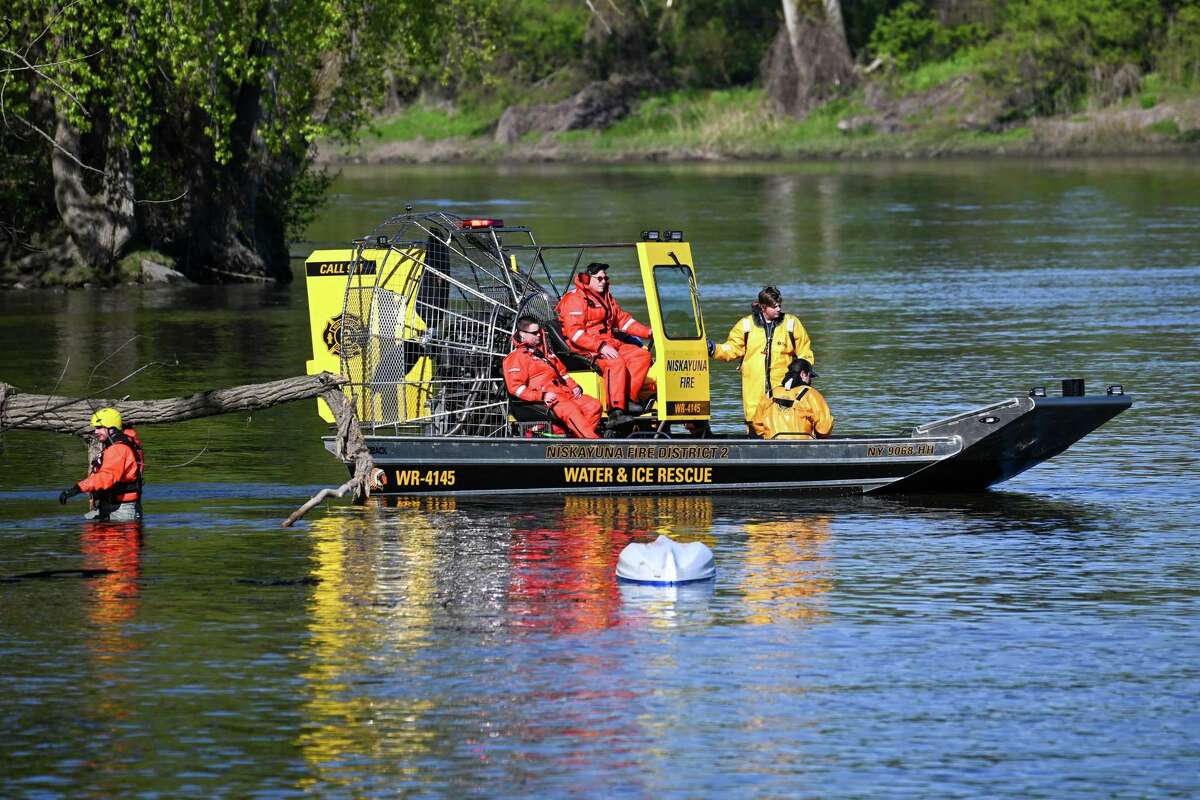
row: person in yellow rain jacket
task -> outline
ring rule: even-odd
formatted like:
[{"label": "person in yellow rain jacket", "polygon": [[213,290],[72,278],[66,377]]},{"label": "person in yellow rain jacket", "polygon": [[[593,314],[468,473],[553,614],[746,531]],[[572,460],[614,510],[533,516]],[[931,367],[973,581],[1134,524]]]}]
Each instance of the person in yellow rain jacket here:
[{"label": "person in yellow rain jacket", "polygon": [[727,341],[719,345],[710,343],[710,355],[721,361],[741,360],[742,388],[744,417],[748,430],[753,433],[751,422],[761,399],[769,394],[772,388],[781,384],[792,360],[800,357],[813,364],[815,360],[809,336],[799,318],[783,312],[781,294],[775,286],[766,286],[760,292],[750,314],[738,321],[730,331]]},{"label": "person in yellow rain jacket", "polygon": [[819,391],[811,386],[811,380],[815,375],[809,362],[801,357],[792,361],[781,385],[773,389],[769,395],[762,398],[752,420],[753,431],[761,438],[826,438],[831,434],[834,424],[834,418],[825,399]]}]

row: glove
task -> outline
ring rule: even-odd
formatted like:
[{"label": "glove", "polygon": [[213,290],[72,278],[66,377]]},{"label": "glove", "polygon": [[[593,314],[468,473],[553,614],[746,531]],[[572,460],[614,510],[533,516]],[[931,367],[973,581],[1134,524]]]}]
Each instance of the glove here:
[{"label": "glove", "polygon": [[65,505],[69,499],[81,493],[81,491],[76,483],[74,484],[59,494],[58,499],[60,503]]},{"label": "glove", "polygon": [[706,339],[707,350],[710,357],[715,353],[716,346],[714,341],[710,339]]}]

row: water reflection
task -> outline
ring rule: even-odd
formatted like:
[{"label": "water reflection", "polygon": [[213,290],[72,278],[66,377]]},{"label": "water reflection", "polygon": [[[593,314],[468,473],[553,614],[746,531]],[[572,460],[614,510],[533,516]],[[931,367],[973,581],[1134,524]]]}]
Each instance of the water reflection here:
[{"label": "water reflection", "polygon": [[715,593],[716,579],[676,586],[656,586],[621,582],[619,587],[625,619],[631,624],[644,623],[653,627],[666,628],[709,624],[713,621],[712,606]]},{"label": "water reflection", "polygon": [[85,569],[107,571],[89,581],[91,595],[87,607],[87,618],[98,627],[100,635],[88,640],[98,661],[108,661],[133,649],[132,640],[126,636],[122,626],[136,615],[139,604],[139,580],[141,569],[141,553],[144,542],[142,522],[117,523],[86,521],[83,525],[80,541]]},{"label": "water reflection", "polygon": [[357,686],[376,669],[379,656],[397,648],[408,651],[428,646],[431,626],[431,598],[435,584],[434,545],[438,531],[420,511],[405,519],[403,559],[377,509],[352,510],[348,513],[327,516],[313,523],[313,575],[319,581],[312,595],[308,616],[311,640],[305,656],[308,664],[301,674],[309,695],[304,707],[306,721],[297,742],[312,770],[299,785],[303,790],[317,785],[350,786],[357,781],[357,773],[346,770],[347,761],[384,750],[390,755],[416,758],[428,751],[434,735],[419,723],[437,707],[429,697],[409,697],[402,693],[383,695],[362,692]]},{"label": "water reflection", "polygon": [[[763,232],[763,245],[766,264],[790,267],[795,264],[800,250],[800,227],[795,225],[766,225]],[[767,177],[763,182],[763,206],[782,215],[791,215],[796,213],[796,198],[799,176],[792,174],[781,174]],[[761,278],[764,283],[774,281],[782,283],[782,276],[765,275]],[[750,264],[747,259],[746,267],[761,269],[758,265]]]},{"label": "water reflection", "polygon": [[[82,707],[94,726],[93,735],[101,738],[119,740],[121,730],[134,712],[140,687],[136,669],[131,665],[140,646],[128,627],[139,611],[141,562],[144,541],[142,524],[138,522],[115,523],[87,521],[83,525],[80,541],[85,570],[107,571],[88,581],[85,610],[91,628],[85,640],[91,663],[91,676],[85,684]],[[104,761],[100,771],[104,782],[120,781],[129,769],[129,761],[119,753]]]},{"label": "water reflection", "polygon": [[1051,534],[1080,533],[1120,527],[1121,522],[1109,507],[1077,500],[1061,500],[1020,493],[993,490],[988,492],[968,494],[869,496],[863,502],[869,508],[911,515],[927,514],[947,518],[959,518],[967,530],[1008,530]]},{"label": "water reflection", "polygon": [[711,541],[712,502],[710,497],[567,497],[559,514],[528,513],[512,516],[513,531],[510,552],[509,616],[513,626],[547,630],[561,634],[608,628],[622,623],[623,592],[619,590],[614,570],[621,550],[632,541],[649,541],[661,534],[680,541]]},{"label": "water reflection", "polygon": [[[635,734],[625,714],[614,713],[635,699],[627,690],[610,685],[623,666],[615,655],[586,645],[553,646],[562,638],[619,627],[629,619],[655,622],[700,612],[706,620],[712,585],[651,598],[619,591],[615,573],[616,558],[625,544],[666,534],[682,540],[711,537],[713,511],[711,498],[592,498],[569,498],[557,504],[514,512],[510,508],[437,499],[392,500],[364,508],[341,509],[312,522],[312,576],[316,581],[309,602],[302,678],[306,697],[297,744],[309,769],[297,788],[361,786],[365,774],[422,786],[433,777],[421,764],[457,750],[478,764],[509,762],[508,747],[545,752],[543,767],[567,770],[601,741],[628,742]],[[478,718],[446,726],[457,703],[477,703],[480,691],[494,697]],[[564,669],[569,679],[551,678]],[[500,750],[492,740],[502,734]]]},{"label": "water reflection", "polygon": [[789,519],[747,523],[744,527],[747,537],[744,571],[739,584],[744,600],[746,623],[760,625],[791,621],[812,621],[828,615],[827,596],[834,586],[832,559],[829,551],[830,533],[830,517],[823,516],[797,516]]}]

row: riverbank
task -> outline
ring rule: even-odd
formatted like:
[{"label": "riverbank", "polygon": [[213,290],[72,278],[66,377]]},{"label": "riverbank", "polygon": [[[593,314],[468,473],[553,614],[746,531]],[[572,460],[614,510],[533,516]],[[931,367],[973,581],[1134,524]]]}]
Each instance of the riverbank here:
[{"label": "riverbank", "polygon": [[450,107],[416,104],[393,116],[377,119],[372,131],[353,147],[320,146],[317,162],[329,165],[359,163],[595,162],[935,158],[953,156],[1040,156],[1161,155],[1200,152],[1200,96],[1179,95],[1160,97],[1149,91],[1105,107],[1059,116],[1005,121],[1003,105],[968,76],[958,75],[945,80],[911,81],[903,85],[873,84],[845,98],[825,103],[800,121],[772,112],[760,89],[678,92],[643,97],[627,116],[605,129],[533,130],[507,144],[499,134],[500,116],[498,110],[466,111]]}]

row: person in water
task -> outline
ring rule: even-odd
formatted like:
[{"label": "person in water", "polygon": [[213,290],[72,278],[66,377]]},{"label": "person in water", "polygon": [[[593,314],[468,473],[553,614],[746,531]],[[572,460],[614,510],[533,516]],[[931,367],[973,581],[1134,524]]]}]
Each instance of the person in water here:
[{"label": "person in water", "polygon": [[610,419],[621,421],[645,412],[637,399],[643,387],[652,359],[649,351],[629,341],[630,336],[645,340],[652,338],[652,330],[623,310],[611,294],[607,263],[593,262],[575,276],[574,283],[559,301],[557,309],[563,333],[571,350],[591,359],[604,378]]},{"label": "person in water", "polygon": [[743,412],[748,431],[753,432],[752,420],[762,398],[771,394],[772,388],[781,384],[794,358],[803,358],[811,365],[815,362],[810,338],[800,320],[793,315],[783,312],[781,294],[775,286],[766,286],[759,293],[750,313],[733,326],[726,341],[720,345],[709,342],[710,355],[720,361],[741,360]]},{"label": "person in water", "polygon": [[823,395],[811,385],[812,378],[816,376],[809,361],[801,357],[792,361],[780,386],[775,387],[769,395],[762,398],[752,420],[753,431],[762,439],[783,438],[828,438],[833,430],[835,420]]},{"label": "person in water", "polygon": [[91,422],[95,435],[101,446],[101,452],[92,463],[88,476],[61,492],[58,499],[61,505],[80,493],[91,493],[91,509],[84,517],[103,521],[126,522],[142,519],[142,494],[144,463],[142,446],[134,429],[125,427],[121,414],[116,408],[101,408],[92,415]]},{"label": "person in water", "polygon": [[511,396],[522,401],[545,404],[551,412],[576,438],[598,439],[597,427],[602,413],[600,403],[584,393],[581,387],[572,379],[563,363],[547,346],[539,322],[532,317],[522,316],[517,320],[513,337],[514,348],[504,360],[503,366],[506,388]]}]

